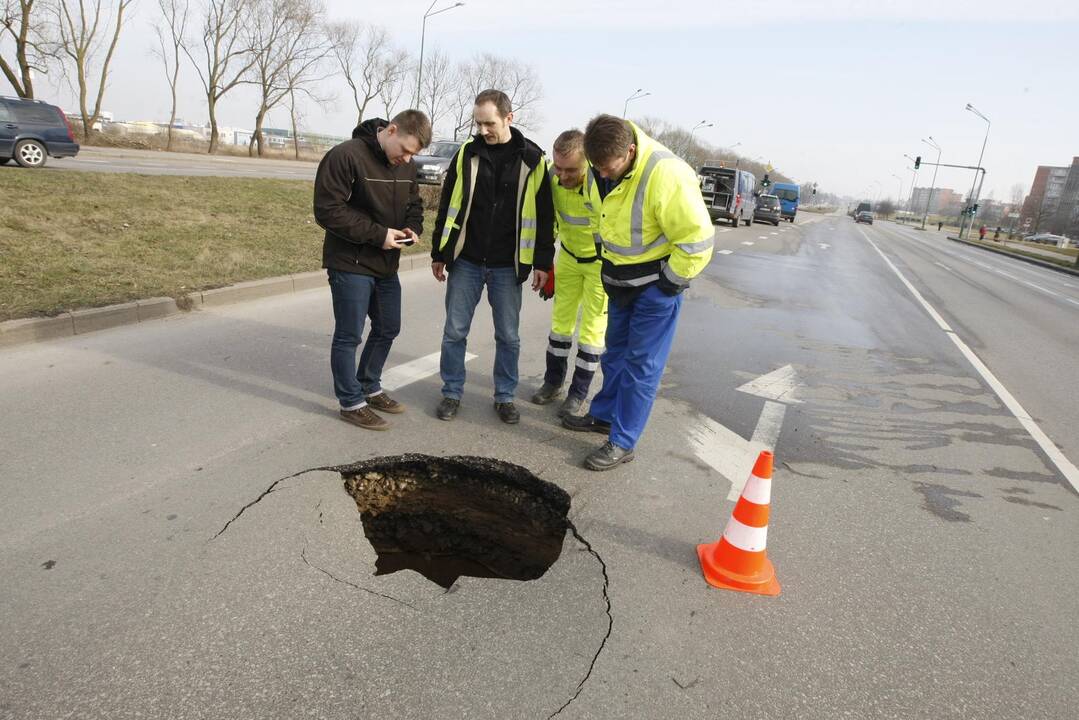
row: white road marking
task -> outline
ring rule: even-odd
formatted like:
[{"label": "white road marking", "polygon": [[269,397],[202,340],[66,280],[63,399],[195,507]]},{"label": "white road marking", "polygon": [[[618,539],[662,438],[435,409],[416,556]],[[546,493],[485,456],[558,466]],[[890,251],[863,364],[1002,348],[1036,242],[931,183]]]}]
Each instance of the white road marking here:
[{"label": "white road marking", "polygon": [[820,249],[825,249],[825,250],[830,248],[830,245],[826,243],[818,243]]},{"label": "white road marking", "polygon": [[721,228],[723,229],[719,229],[715,232],[720,233],[725,233],[730,232],[734,229],[732,228]]},{"label": "white road marking", "polygon": [[769,233],[771,234],[769,235],[775,236],[776,234],[777,236],[779,231],[774,231]]},{"label": "white road marking", "polygon": [[741,245],[742,244],[747,246],[751,246],[755,244],[754,241],[742,241]]},{"label": "white road marking", "polygon": [[717,251],[718,254],[724,255],[728,255],[733,253],[733,251],[728,249],[725,249]]},{"label": "white road marking", "polygon": [[992,372],[941,317],[860,227],[858,229],[865,239],[878,253],[906,287],[963,354],[1031,436],[1075,490],[1079,492],[1079,470],[1059,449],[1008,390],[995,376]]},{"label": "white road marking", "polygon": [[[439,372],[440,352],[436,352],[396,366],[384,372],[382,379],[382,386],[389,391],[397,390],[415,382],[422,380]],[[465,362],[477,358],[475,354],[465,353]]]},{"label": "white road marking", "polygon": [[769,239],[768,238],[768,236],[758,236],[758,239],[763,240]]},{"label": "white road marking", "polygon": [[796,390],[800,385],[796,372],[792,365],[788,364],[748,382],[737,388],[738,392],[754,395],[768,400],[801,403],[802,401],[796,397]]},{"label": "white road marking", "polygon": [[942,268],[952,274],[958,277],[962,277],[958,273],[946,265],[939,262],[934,262],[934,264]]}]

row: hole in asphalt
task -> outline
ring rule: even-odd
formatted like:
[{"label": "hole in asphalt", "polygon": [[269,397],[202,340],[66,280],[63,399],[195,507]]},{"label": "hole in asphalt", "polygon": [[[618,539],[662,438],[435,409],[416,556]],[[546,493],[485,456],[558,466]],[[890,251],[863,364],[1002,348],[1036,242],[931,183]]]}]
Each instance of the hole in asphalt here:
[{"label": "hole in asphalt", "polygon": [[509,579],[525,581],[541,578],[561,554],[571,498],[560,487],[540,479],[523,467],[487,458],[461,456],[443,457],[412,454],[374,459],[340,468],[346,490],[358,504],[365,535],[377,553],[376,576],[410,568],[448,590],[460,576]]}]

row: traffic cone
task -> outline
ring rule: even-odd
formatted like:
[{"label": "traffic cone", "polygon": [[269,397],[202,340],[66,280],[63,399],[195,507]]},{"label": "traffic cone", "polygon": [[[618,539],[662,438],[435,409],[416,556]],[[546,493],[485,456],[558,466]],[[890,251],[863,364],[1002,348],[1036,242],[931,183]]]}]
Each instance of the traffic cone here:
[{"label": "traffic cone", "polygon": [[772,474],[773,454],[764,450],[759,456],[720,540],[714,543],[696,546],[704,578],[710,585],[721,588],[772,596],[780,595],[780,587],[772,564],[767,557],[766,544]]}]

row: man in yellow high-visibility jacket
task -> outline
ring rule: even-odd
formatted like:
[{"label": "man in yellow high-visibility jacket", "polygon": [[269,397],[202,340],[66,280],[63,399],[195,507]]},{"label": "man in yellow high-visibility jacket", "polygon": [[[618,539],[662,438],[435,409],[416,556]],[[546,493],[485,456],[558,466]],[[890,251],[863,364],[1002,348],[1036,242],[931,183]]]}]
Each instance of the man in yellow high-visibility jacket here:
[{"label": "man in yellow high-visibility jacket", "polygon": [[584,134],[575,128],[559,135],[553,146],[551,170],[551,190],[555,212],[556,236],[561,248],[555,266],[552,320],[546,357],[546,369],[543,386],[532,396],[532,402],[542,405],[552,402],[559,394],[567,372],[573,337],[581,318],[574,372],[567,395],[559,410],[559,416],[579,414],[603,352],[607,320],[607,297],[600,277],[599,198],[596,180],[584,156]]},{"label": "man in yellow high-visibility jacket", "polygon": [[608,441],[585,459],[585,468],[605,471],[633,459],[635,446],[645,427],[672,344],[686,286],[706,267],[712,256],[714,229],[702,197],[695,171],[632,123],[610,115],[599,115],[588,124],[584,141],[586,156],[598,175],[601,203],[600,231],[603,247],[602,280],[610,300],[605,352],[602,357],[603,385],[584,417],[565,416],[562,423],[572,430],[606,433]]}]

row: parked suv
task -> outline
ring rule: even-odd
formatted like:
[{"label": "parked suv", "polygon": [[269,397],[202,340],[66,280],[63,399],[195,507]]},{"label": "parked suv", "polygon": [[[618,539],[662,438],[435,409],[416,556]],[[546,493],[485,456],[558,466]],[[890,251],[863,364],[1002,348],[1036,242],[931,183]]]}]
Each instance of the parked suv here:
[{"label": "parked suv", "polygon": [[59,158],[76,156],[80,147],[75,141],[71,126],[61,109],[42,101],[0,96],[0,166],[13,159],[21,166],[29,168],[39,168],[45,165],[48,156]]}]

